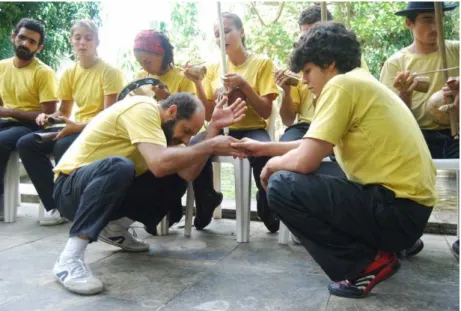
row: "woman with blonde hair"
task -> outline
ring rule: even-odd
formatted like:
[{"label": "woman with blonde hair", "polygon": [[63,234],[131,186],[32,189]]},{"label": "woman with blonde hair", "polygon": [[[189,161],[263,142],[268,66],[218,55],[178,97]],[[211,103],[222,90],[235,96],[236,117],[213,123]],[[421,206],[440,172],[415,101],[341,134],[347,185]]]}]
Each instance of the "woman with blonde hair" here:
[{"label": "woman with blonde hair", "polygon": [[[100,59],[97,53],[97,48],[99,44],[98,28],[91,20],[77,20],[70,29],[70,43],[77,60],[73,66],[65,70],[60,80],[59,87],[59,97],[61,101],[59,110],[50,115],[40,114],[36,119],[36,124],[44,128],[37,133],[58,133],[52,141],[37,142],[33,133],[26,135],[19,140],[17,146],[23,164],[34,185],[47,212],[47,218],[39,224],[44,225],[56,225],[66,221],[55,212],[55,204],[52,196],[53,190],[53,167],[49,156],[53,156],[56,164],[68,148],[84,129],[87,123],[102,111],[115,103],[117,95],[123,87],[124,81],[122,72]],[[66,125],[62,128],[49,127],[51,120],[60,120]],[[76,104],[75,121],[69,120],[74,104]]]}]

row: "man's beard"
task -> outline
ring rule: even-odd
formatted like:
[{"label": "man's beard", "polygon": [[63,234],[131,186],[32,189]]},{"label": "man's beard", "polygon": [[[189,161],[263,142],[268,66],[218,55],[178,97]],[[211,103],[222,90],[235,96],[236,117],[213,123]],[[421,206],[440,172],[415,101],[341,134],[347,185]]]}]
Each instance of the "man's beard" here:
[{"label": "man's beard", "polygon": [[36,52],[32,52],[27,48],[23,46],[16,46],[14,50],[17,57],[22,60],[26,61],[30,60],[35,56]]},{"label": "man's beard", "polygon": [[174,139],[173,136],[174,129],[177,123],[177,120],[173,120],[168,120],[164,122],[161,126],[167,141],[167,146],[170,146],[176,144]]}]

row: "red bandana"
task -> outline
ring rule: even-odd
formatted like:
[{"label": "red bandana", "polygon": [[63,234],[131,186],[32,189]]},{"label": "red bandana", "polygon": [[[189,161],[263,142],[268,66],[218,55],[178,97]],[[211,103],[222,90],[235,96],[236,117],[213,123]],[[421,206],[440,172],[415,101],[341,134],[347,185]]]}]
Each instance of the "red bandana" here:
[{"label": "red bandana", "polygon": [[161,40],[157,32],[152,30],[141,30],[136,36],[134,43],[134,49],[138,49],[143,50],[149,52],[160,54],[164,54],[164,50],[161,44]]}]

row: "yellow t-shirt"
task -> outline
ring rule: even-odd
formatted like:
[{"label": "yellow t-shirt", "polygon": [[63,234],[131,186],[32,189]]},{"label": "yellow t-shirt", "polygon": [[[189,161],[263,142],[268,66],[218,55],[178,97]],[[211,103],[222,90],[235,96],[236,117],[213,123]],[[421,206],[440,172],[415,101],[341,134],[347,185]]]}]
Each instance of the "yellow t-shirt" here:
[{"label": "yellow t-shirt", "polygon": [[100,113],[86,126],[84,130],[66,152],[54,170],[57,177],[59,173],[70,174],[75,170],[96,161],[112,156],[119,156],[127,158],[134,163],[136,170],[136,175],[140,175],[148,170],[147,164],[137,148],[137,143],[150,143],[165,146],[167,145],[166,138],[161,127],[161,121],[158,104],[154,99],[144,96],[133,96],[128,97],[114,105],[104,110]]},{"label": "yellow t-shirt", "polygon": [[15,67],[13,61],[14,57],[0,61],[0,96],[3,102],[5,108],[26,111],[41,111],[41,103],[56,101],[58,100],[57,89],[57,81],[55,72],[48,66],[36,58],[27,66],[22,68]]},{"label": "yellow t-shirt", "polygon": [[104,109],[104,96],[108,95],[117,94],[123,89],[124,83],[124,78],[122,72],[118,69],[113,67],[101,59],[95,65],[87,69],[83,68],[77,63],[71,68],[65,70],[60,81],[59,93],[61,100],[71,100],[75,101],[77,108],[75,115],[76,122],[88,122]]},{"label": "yellow t-shirt", "polygon": [[[393,86],[394,79],[398,72],[406,71],[422,73],[423,72],[435,70],[442,68],[442,61],[439,51],[425,55],[411,53],[407,46],[393,55],[384,63],[379,80],[397,94],[399,93]],[[425,104],[432,94],[442,89],[444,85],[443,72],[426,74],[430,79],[431,83],[427,93],[414,91],[412,97],[412,103],[411,110],[419,125],[423,129],[433,130],[450,128],[447,126],[443,126],[436,123],[432,120],[431,116],[426,113]],[[459,66],[459,41],[451,41],[445,40],[448,68]],[[448,76],[459,76],[459,69],[456,69],[448,71]]]},{"label": "yellow t-shirt", "polygon": [[[238,66],[233,65],[229,60],[227,61],[228,73],[236,73],[242,76],[259,96],[273,95],[273,100],[278,96],[278,92],[273,71],[273,64],[270,58],[261,55],[251,54],[244,63]],[[207,67],[207,74],[204,80],[204,88],[208,100],[214,100],[214,94],[217,89],[223,85],[221,80],[222,74],[221,63],[216,64],[212,64]],[[251,105],[247,103],[247,109],[243,120],[229,127],[231,129],[246,130],[266,128],[266,121],[253,109]]]},{"label": "yellow t-shirt", "polygon": [[434,206],[438,197],[435,187],[436,170],[426,143],[416,121],[407,107],[399,97],[383,85],[364,69],[357,68],[347,73],[334,76],[325,86],[317,101],[313,121],[308,131],[304,137],[316,138],[333,144],[337,161],[346,174],[349,180],[363,184],[380,184],[394,192],[397,198],[407,198],[427,206]]},{"label": "yellow t-shirt", "polygon": [[[314,98],[314,94],[308,89],[308,85],[303,83],[300,81],[296,87],[291,87],[290,91],[290,95],[292,99],[292,101],[296,108],[296,112],[298,115],[298,122],[304,122],[311,123],[314,115],[314,104],[313,106]],[[362,54],[361,63],[361,68],[366,69],[364,70],[370,71]]]},{"label": "yellow t-shirt", "polygon": [[[158,79],[166,86],[171,94],[182,92],[186,92],[194,94],[196,93],[195,85],[192,81],[186,78],[182,70],[178,67],[174,67],[165,74],[161,76],[153,75],[150,74],[145,71],[138,72],[136,75],[136,79],[140,79],[149,77]],[[144,86],[139,89],[143,90],[144,88],[151,89],[151,86]],[[142,95],[145,93],[137,93],[137,89],[133,92],[138,95]],[[146,93],[149,94],[149,92]]]}]

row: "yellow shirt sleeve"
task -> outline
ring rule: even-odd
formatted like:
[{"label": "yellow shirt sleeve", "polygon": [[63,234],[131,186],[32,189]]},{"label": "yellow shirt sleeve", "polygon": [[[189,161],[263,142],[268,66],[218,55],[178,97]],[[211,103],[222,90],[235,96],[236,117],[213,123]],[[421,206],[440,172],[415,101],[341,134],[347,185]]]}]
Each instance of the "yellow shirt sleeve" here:
[{"label": "yellow shirt sleeve", "polygon": [[339,85],[331,84],[327,84],[321,94],[316,104],[314,118],[310,128],[303,138],[313,138],[329,142],[335,146],[339,144],[342,138],[351,125],[353,112],[353,98],[349,91]]},{"label": "yellow shirt sleeve", "polygon": [[278,90],[275,82],[274,69],[273,63],[270,59],[266,59],[262,65],[258,77],[256,87],[259,93],[260,97],[268,95],[273,94],[273,99],[277,98],[278,94]]},{"label": "yellow shirt sleeve", "polygon": [[56,75],[54,71],[50,70],[40,70],[36,76],[36,85],[38,86],[39,100],[40,103],[48,102],[53,101],[58,101],[57,80]]},{"label": "yellow shirt sleeve", "polygon": [[72,71],[68,69],[63,74],[60,80],[59,87],[59,96],[61,100],[73,100],[72,86],[71,77]]},{"label": "yellow shirt sleeve", "polygon": [[153,115],[151,107],[139,107],[136,109],[128,109],[119,116],[119,123],[126,129],[129,138],[132,144],[145,143],[151,143],[167,147],[166,138],[162,129],[160,116],[158,112]]},{"label": "yellow shirt sleeve", "polygon": [[123,74],[120,70],[116,68],[106,67],[106,69],[103,75],[103,93],[106,97],[106,95],[118,94],[123,88],[125,83]]},{"label": "yellow shirt sleeve", "polygon": [[380,76],[380,82],[387,86],[392,91],[397,94],[398,93],[397,89],[393,87],[393,79],[396,75],[397,77],[397,72],[402,70],[396,65],[388,60],[384,64],[381,71]]},{"label": "yellow shirt sleeve", "polygon": [[207,65],[207,73],[205,77],[202,82],[206,96],[208,100],[213,100],[214,98],[214,92],[212,84],[213,82],[216,78],[217,72],[219,69],[219,65],[215,64],[211,65]]},{"label": "yellow shirt sleeve", "polygon": [[186,92],[191,93],[195,95],[196,93],[196,89],[194,83],[190,80],[188,79],[184,76],[179,87],[179,92]]}]

